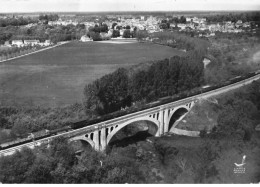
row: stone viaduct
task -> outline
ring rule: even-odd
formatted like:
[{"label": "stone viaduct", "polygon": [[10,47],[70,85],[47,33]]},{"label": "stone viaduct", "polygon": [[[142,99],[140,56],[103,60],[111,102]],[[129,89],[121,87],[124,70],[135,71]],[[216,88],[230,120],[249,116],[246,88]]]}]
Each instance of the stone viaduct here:
[{"label": "stone viaduct", "polygon": [[195,100],[188,100],[190,101],[185,100],[185,102],[176,102],[163,105],[138,112],[120,117],[87,127],[81,128],[79,133],[76,129],[76,131],[69,134],[70,141],[81,141],[86,142],[91,145],[94,149],[99,151],[103,151],[110,142],[114,135],[123,128],[130,124],[143,121],[150,122],[149,128],[151,128],[154,133],[154,136],[158,137],[170,131],[170,129],[174,128],[191,109],[195,105]]}]

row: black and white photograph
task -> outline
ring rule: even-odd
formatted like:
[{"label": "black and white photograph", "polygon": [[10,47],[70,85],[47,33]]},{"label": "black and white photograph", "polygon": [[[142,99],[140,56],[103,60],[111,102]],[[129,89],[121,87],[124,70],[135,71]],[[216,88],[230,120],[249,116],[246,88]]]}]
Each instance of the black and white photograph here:
[{"label": "black and white photograph", "polygon": [[260,184],[260,0],[0,0],[0,184],[156,184]]}]

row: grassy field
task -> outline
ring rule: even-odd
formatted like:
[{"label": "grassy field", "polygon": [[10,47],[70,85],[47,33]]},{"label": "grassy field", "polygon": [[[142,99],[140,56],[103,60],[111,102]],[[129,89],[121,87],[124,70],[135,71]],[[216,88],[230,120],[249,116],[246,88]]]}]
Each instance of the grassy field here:
[{"label": "grassy field", "polygon": [[58,106],[62,106],[82,101],[83,95],[83,90],[85,85],[102,76],[115,70],[120,67],[126,67],[143,62],[170,57],[182,53],[169,47],[143,43],[116,44],[92,42],[86,43],[73,42],[48,50],[10,61],[6,62],[0,64],[0,105],[37,105],[54,107]]}]

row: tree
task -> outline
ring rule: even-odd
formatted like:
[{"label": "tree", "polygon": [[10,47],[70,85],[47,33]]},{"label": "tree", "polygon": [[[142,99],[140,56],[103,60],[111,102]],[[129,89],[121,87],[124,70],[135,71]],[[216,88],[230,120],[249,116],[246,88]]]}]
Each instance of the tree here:
[{"label": "tree", "polygon": [[113,23],[112,25],[112,29],[114,29],[117,24],[118,23]]},{"label": "tree", "polygon": [[140,41],[148,37],[148,33],[149,32],[140,30],[136,32],[136,37],[138,41]]},{"label": "tree", "polygon": [[102,178],[101,183],[129,183],[141,183],[145,182],[144,174],[141,171],[141,165],[137,163],[134,159],[124,156],[116,149],[110,153],[110,154],[104,161],[102,168],[102,172],[103,170],[105,172]]},{"label": "tree", "polygon": [[106,32],[107,34],[108,30],[108,26],[106,24],[102,24],[100,27],[100,32]]},{"label": "tree", "polygon": [[116,28],[117,30],[121,30],[122,28],[122,26],[117,25]]},{"label": "tree", "polygon": [[28,122],[29,119],[27,118],[23,118],[20,122],[16,122],[12,128],[12,131],[11,132],[13,135],[21,138],[22,137],[26,137],[30,131],[30,129],[28,128],[30,124],[29,120]]},{"label": "tree", "polygon": [[186,23],[186,18],[183,16],[181,16],[179,22],[182,23]]},{"label": "tree", "polygon": [[96,33],[100,33],[101,31],[101,27],[96,24],[93,29],[94,32]]},{"label": "tree", "polygon": [[120,31],[118,30],[113,30],[112,37],[115,38],[120,36]]},{"label": "tree", "polygon": [[226,98],[226,103],[218,118],[218,125],[216,131],[216,133],[220,136],[228,137],[231,136],[237,139],[244,140],[250,140],[251,136],[251,133],[253,129],[253,123],[252,119],[253,119],[257,112],[257,110],[255,106],[252,102],[234,97],[237,99],[231,98]]},{"label": "tree", "polygon": [[91,84],[87,85],[84,92],[86,100],[85,103],[86,110],[90,109],[100,114],[102,113],[106,113],[113,112],[120,109],[122,107],[127,104],[126,100],[129,100],[127,95],[128,81],[127,71],[123,68],[119,68],[118,70],[95,81]]},{"label": "tree", "polygon": [[93,40],[94,41],[101,41],[102,39],[99,32],[90,32],[89,34],[90,36]]},{"label": "tree", "polygon": [[161,25],[160,23],[160,28],[163,29],[168,29],[168,27],[166,23],[162,23]]},{"label": "tree", "polygon": [[74,151],[72,147],[68,145],[67,139],[66,139],[63,137],[58,137],[51,141],[50,146],[48,151],[49,155],[53,158],[55,163],[58,164],[58,163],[62,164],[65,168],[69,168],[70,167],[74,164],[75,158]]},{"label": "tree", "polygon": [[0,181],[4,183],[22,183],[27,178],[27,174],[26,173],[33,164],[35,159],[36,158],[31,149],[27,148],[25,148],[20,151],[21,152],[17,152],[13,155],[4,157],[1,157],[0,162]]},{"label": "tree", "polygon": [[51,172],[53,168],[51,162],[45,159],[38,158],[26,173],[27,177],[27,178],[25,182],[28,183],[52,183],[53,181],[53,177],[51,176]]},{"label": "tree", "polygon": [[130,38],[131,37],[131,33],[129,29],[126,29],[123,33],[123,38]]}]

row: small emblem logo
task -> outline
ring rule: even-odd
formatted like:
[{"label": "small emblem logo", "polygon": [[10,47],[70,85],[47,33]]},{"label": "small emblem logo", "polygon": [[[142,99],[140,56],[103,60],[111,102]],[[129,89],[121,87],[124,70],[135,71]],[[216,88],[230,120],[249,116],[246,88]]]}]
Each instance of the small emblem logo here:
[{"label": "small emblem logo", "polygon": [[244,155],[242,159],[242,163],[240,164],[234,163],[236,167],[234,169],[234,173],[239,174],[245,173],[245,167],[243,166],[247,163],[245,163],[246,155]]}]

